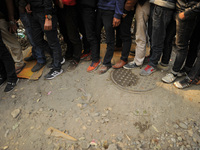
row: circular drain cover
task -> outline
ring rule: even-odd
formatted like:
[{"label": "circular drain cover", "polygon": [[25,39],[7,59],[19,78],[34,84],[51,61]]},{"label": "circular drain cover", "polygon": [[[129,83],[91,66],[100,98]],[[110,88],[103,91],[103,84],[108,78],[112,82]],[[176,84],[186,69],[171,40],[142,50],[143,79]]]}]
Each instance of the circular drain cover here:
[{"label": "circular drain cover", "polygon": [[116,69],[111,72],[111,78],[114,83],[119,87],[124,89],[127,90],[135,92],[143,92],[151,90],[157,87],[157,82],[160,81],[160,77],[159,73],[156,72],[149,76],[140,76],[139,74],[141,70],[142,69],[137,68],[130,70],[125,69],[121,68],[122,69]]}]

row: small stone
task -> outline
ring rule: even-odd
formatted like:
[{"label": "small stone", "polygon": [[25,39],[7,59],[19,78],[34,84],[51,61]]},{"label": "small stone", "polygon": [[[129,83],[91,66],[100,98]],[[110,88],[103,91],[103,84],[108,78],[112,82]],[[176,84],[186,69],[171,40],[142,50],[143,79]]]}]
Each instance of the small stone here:
[{"label": "small stone", "polygon": [[191,146],[190,145],[186,145],[187,148],[190,149],[191,149]]},{"label": "small stone", "polygon": [[98,133],[102,132],[98,129],[95,131]]},{"label": "small stone", "polygon": [[189,136],[193,137],[191,136],[193,136],[193,131],[191,130],[193,129],[189,130],[188,131]]},{"label": "small stone", "polygon": [[86,130],[88,128],[85,126],[83,126],[82,129]]},{"label": "small stone", "polygon": [[117,137],[117,140],[121,142],[122,140],[122,138],[121,137]]},{"label": "small stone", "polygon": [[107,150],[118,150],[117,146],[114,144],[110,144]]},{"label": "small stone", "polygon": [[83,105],[79,103],[76,105],[80,108],[84,107],[83,106]]},{"label": "small stone", "polygon": [[172,126],[176,129],[178,129],[180,127],[176,124],[175,124]]},{"label": "small stone", "polygon": [[107,119],[106,117],[105,122],[108,123],[109,121],[108,117]]},{"label": "small stone", "polygon": [[103,124],[106,122],[103,120],[99,121]]},{"label": "small stone", "polygon": [[187,129],[188,128],[187,125],[181,122],[180,124],[179,122],[179,126],[184,129]]},{"label": "small stone", "polygon": [[40,108],[39,111],[42,112],[43,110],[43,108]]},{"label": "small stone", "polygon": [[85,137],[82,137],[78,139],[80,140],[78,141],[85,140]]},{"label": "small stone", "polygon": [[101,114],[100,113],[96,113],[92,116],[97,117]]},{"label": "small stone", "polygon": [[197,142],[196,138],[193,137],[193,141],[196,143]]},{"label": "small stone", "polygon": [[178,137],[178,141],[180,141],[181,143],[182,139],[181,137],[180,137]]},{"label": "small stone", "polygon": [[34,129],[34,126],[31,126],[30,128],[31,130]]},{"label": "small stone", "polygon": [[3,150],[7,150],[9,147],[8,146],[4,146],[3,149]]},{"label": "small stone", "polygon": [[16,95],[12,95],[11,98],[14,98],[12,99],[16,98]]},{"label": "small stone", "polygon": [[106,114],[102,114],[102,117],[106,117]]},{"label": "small stone", "polygon": [[13,118],[15,118],[20,114],[21,110],[19,109],[15,109],[11,114]]},{"label": "small stone", "polygon": [[91,122],[87,122],[87,126],[91,126]]}]

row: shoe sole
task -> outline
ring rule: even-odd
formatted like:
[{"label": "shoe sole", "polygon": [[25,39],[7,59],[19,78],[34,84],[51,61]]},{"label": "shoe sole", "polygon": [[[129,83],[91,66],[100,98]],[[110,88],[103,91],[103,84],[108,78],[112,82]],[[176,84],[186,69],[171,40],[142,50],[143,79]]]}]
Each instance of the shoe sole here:
[{"label": "shoe sole", "polygon": [[86,72],[91,73],[97,70],[101,64],[101,61],[96,68],[90,71],[88,71]]},{"label": "shoe sole", "polygon": [[49,80],[53,79],[63,73],[63,69],[60,70],[62,71],[58,74],[50,78],[46,78],[44,79]]},{"label": "shoe sole", "polygon": [[11,90],[4,93],[9,93],[14,90],[19,81],[19,77],[16,82],[16,83],[15,87]]},{"label": "shoe sole", "polygon": [[169,83],[168,84],[172,83],[177,79],[174,79],[174,80],[170,82],[165,80],[165,79],[162,78],[161,80],[165,83]]}]

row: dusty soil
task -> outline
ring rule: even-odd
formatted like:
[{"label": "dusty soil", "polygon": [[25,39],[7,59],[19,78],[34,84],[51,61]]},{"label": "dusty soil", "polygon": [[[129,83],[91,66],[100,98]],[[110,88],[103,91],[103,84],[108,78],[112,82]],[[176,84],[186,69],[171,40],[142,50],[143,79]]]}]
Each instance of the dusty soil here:
[{"label": "dusty soil", "polygon": [[[30,81],[25,79],[21,79],[15,90],[8,94],[3,93],[4,85],[0,90],[0,149],[19,150],[52,150],[107,149],[111,150],[154,149],[191,149],[200,148],[200,86],[193,86],[184,90],[178,90],[171,84],[165,84],[160,81],[157,88],[149,92],[133,93],[120,89],[111,81],[110,75],[111,69],[106,74],[102,75],[97,74],[97,72],[87,73],[86,70],[90,63],[86,61],[82,61],[76,70],[72,72],[65,72],[53,80],[44,80],[43,75],[38,81]],[[76,143],[72,141],[63,138],[45,134],[45,132],[49,127],[53,127],[77,139]],[[10,114],[16,109],[21,111],[13,116]],[[70,62],[66,62],[63,67],[65,71]],[[44,75],[50,70],[45,68]],[[164,75],[166,73],[159,72]],[[95,141],[90,144],[93,139]]]}]

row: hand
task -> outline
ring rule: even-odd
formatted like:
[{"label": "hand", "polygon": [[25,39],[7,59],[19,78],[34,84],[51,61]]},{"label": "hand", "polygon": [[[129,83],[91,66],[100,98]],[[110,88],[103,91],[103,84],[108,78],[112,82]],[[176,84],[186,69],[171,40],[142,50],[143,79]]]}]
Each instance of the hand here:
[{"label": "hand", "polygon": [[124,13],[122,16],[122,18],[124,18],[128,15]]},{"label": "hand", "polygon": [[50,20],[46,18],[45,21],[44,26],[44,30],[48,31],[52,30],[52,20]]},{"label": "hand", "polygon": [[9,32],[12,33],[16,33],[17,29],[17,25],[15,21],[10,21],[9,24]]},{"label": "hand", "polygon": [[59,0],[58,4],[60,8],[63,8],[64,6],[63,2],[61,1],[63,0]]},{"label": "hand", "polygon": [[120,25],[121,20],[114,17],[113,20],[113,27],[116,27]]},{"label": "hand", "polygon": [[28,14],[32,13],[30,4],[27,4],[25,8]]},{"label": "hand", "polygon": [[182,12],[178,14],[180,19],[182,20],[186,19],[185,18],[184,12]]}]

